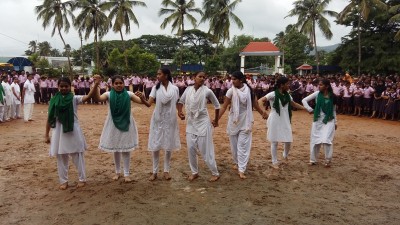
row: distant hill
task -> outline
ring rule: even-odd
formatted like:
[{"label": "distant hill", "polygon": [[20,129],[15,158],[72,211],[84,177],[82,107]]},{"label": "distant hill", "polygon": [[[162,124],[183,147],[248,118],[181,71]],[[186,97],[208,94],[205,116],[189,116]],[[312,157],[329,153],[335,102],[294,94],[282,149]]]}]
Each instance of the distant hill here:
[{"label": "distant hill", "polygon": [[[341,44],[333,44],[335,45],[325,46],[318,46],[318,51],[324,51],[328,53],[332,52],[332,51],[336,50],[336,48]],[[313,51],[311,51],[309,55],[314,55],[315,52]]]}]

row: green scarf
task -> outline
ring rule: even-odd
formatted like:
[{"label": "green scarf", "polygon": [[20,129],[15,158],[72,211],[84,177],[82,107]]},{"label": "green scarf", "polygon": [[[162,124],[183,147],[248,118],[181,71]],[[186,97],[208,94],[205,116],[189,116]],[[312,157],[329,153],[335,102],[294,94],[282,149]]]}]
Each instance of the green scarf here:
[{"label": "green scarf", "polygon": [[329,94],[328,98],[325,98],[323,94],[324,93],[319,92],[318,97],[317,95],[316,106],[314,112],[314,121],[317,121],[320,115],[321,109],[325,114],[325,118],[324,116],[323,123],[325,124],[333,119],[334,119],[333,111],[334,107],[333,102],[332,93],[329,93]]},{"label": "green scarf", "polygon": [[63,132],[65,133],[73,131],[74,119],[73,99],[74,99],[72,92],[71,92],[64,96],[59,92],[57,92],[54,97],[50,100],[48,115],[48,121],[51,127],[55,128],[57,119],[63,126]]},{"label": "green scarf", "polygon": [[122,92],[117,92],[112,88],[110,92],[110,98],[109,100],[112,119],[116,128],[123,132],[127,132],[129,129],[130,122],[131,108],[131,102],[130,97],[128,93],[125,88],[124,88]]},{"label": "green scarf", "polygon": [[281,102],[282,106],[286,106],[284,105],[289,104],[288,107],[289,116],[290,122],[292,117],[292,112],[291,103],[290,105],[291,100],[290,96],[288,92],[284,92],[283,94],[280,93],[278,89],[276,89],[275,92],[275,99],[273,105],[273,109],[274,107],[279,116],[280,114],[280,107],[279,102]]},{"label": "green scarf", "polygon": [[5,93],[2,85],[0,81],[0,103],[3,104],[4,104],[4,100],[3,97]]}]

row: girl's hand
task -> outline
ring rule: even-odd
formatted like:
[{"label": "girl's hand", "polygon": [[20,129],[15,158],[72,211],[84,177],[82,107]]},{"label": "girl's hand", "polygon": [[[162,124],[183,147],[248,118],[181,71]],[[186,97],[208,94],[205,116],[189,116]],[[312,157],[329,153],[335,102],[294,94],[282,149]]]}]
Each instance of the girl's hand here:
[{"label": "girl's hand", "polygon": [[49,144],[50,142],[50,137],[49,136],[45,136],[45,143]]},{"label": "girl's hand", "polygon": [[212,123],[212,124],[214,127],[218,127],[219,125],[217,120],[213,120]]},{"label": "girl's hand", "polygon": [[181,120],[185,120],[185,114],[184,116],[183,112],[178,112],[178,116]]},{"label": "girl's hand", "polygon": [[142,99],[145,97],[142,92],[137,91],[136,93],[135,91],[135,95]]},{"label": "girl's hand", "polygon": [[268,119],[269,116],[267,112],[265,110],[262,115],[263,120],[264,119]]},{"label": "girl's hand", "polygon": [[337,124],[335,124],[335,130],[337,130]]}]

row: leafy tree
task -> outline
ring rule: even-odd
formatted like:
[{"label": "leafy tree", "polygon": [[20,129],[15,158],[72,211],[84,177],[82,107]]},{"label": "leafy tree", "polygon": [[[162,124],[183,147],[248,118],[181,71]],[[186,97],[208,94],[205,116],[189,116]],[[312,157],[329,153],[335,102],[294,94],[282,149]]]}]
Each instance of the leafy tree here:
[{"label": "leafy tree", "polygon": [[308,56],[313,47],[312,46],[307,37],[296,29],[293,29],[293,25],[288,25],[285,30],[285,32],[281,32],[277,34],[274,40],[275,45],[284,53],[284,65],[285,73],[292,73],[296,71],[296,68],[306,62],[307,62]]},{"label": "leafy tree", "polygon": [[[45,30],[51,23],[53,26],[51,36],[54,36],[55,32],[57,31],[65,47],[66,47],[66,43],[62,35],[61,31],[68,33],[70,26],[69,17],[74,18],[72,11],[73,5],[73,1],[66,1],[64,2],[60,0],[43,0],[43,4],[35,7],[35,11],[38,15],[36,20],[43,20],[42,26]],[[72,76],[72,69],[69,54],[67,54],[68,60],[69,72]]]},{"label": "leafy tree", "polygon": [[[172,23],[172,32],[177,29],[177,33],[181,38],[181,51],[179,52],[183,53],[183,33],[185,29],[185,17],[191,23],[193,27],[197,27],[197,21],[195,17],[190,13],[198,13],[203,16],[203,12],[200,9],[195,7],[195,1],[193,0],[185,1],[187,0],[163,0],[161,4],[165,7],[173,7],[171,8],[161,8],[159,12],[159,16],[168,15],[164,20],[160,27],[164,30],[168,24]],[[183,56],[181,53],[180,67],[182,66],[183,60]]]},{"label": "leafy tree", "polygon": [[201,22],[209,21],[209,27],[210,27],[208,32],[213,35],[213,40],[216,45],[215,52],[216,56],[218,48],[220,42],[223,46],[225,42],[230,40],[230,26],[232,21],[237,25],[239,29],[243,29],[243,24],[239,17],[234,14],[233,11],[241,0],[204,0],[203,3],[204,16],[202,17]]},{"label": "leafy tree", "polygon": [[325,38],[329,40],[332,38],[333,34],[330,29],[330,24],[328,20],[323,16],[337,17],[337,13],[326,9],[331,0],[296,0],[293,4],[293,8],[286,17],[298,16],[298,21],[294,26],[299,29],[299,31],[309,36],[310,40],[313,42],[314,46],[317,65],[317,73],[319,73],[319,56],[317,48],[316,35],[316,28],[317,24],[320,30]]},{"label": "leafy tree", "polygon": [[98,43],[98,39],[106,35],[109,30],[111,26],[111,23],[106,15],[102,9],[101,10],[102,5],[99,0],[77,0],[75,7],[81,10],[74,23],[74,27],[75,26],[79,32],[80,30],[84,35],[85,41],[89,38],[92,33],[94,34],[94,43],[96,51],[96,65],[97,70],[100,66],[100,51]]},{"label": "leafy tree", "polygon": [[174,64],[179,64],[179,63],[181,59],[181,55],[183,59],[182,63],[185,64],[197,64],[201,61],[200,60],[197,54],[196,54],[192,51],[185,47],[186,48],[181,49],[175,53],[174,60]]},{"label": "leafy tree", "polygon": [[367,21],[372,8],[376,7],[381,9],[386,10],[387,7],[385,3],[380,0],[351,0],[349,4],[339,13],[338,18],[338,23],[343,24],[347,23],[344,21],[347,20],[349,16],[354,16],[355,11],[358,15],[357,16],[357,24],[358,46],[358,75],[360,75],[361,69],[361,60],[362,56],[361,51],[361,23],[362,21],[366,22]]},{"label": "leafy tree", "polygon": [[[113,27],[112,27],[114,32],[119,32],[122,40],[124,52],[126,48],[124,40],[122,30],[125,26],[125,34],[129,34],[131,30],[130,21],[132,20],[134,24],[136,24],[139,28],[139,23],[135,15],[132,10],[134,6],[141,6],[146,7],[145,3],[141,1],[121,0],[111,0],[102,4],[102,9],[110,12],[109,16],[109,20],[114,20]],[[125,56],[125,66],[128,67],[128,62]]]},{"label": "leafy tree", "polygon": [[164,35],[143,35],[139,38],[131,40],[136,44],[137,44],[143,49],[147,52],[154,54],[159,58],[162,59],[172,59],[180,45],[179,40],[178,38],[168,36]]},{"label": "leafy tree", "polygon": [[196,29],[194,29],[190,30],[184,31],[184,39],[183,41],[186,47],[188,47],[190,51],[192,51],[197,55],[200,62],[205,62],[207,58],[207,56],[212,54],[213,50],[212,43],[212,37],[208,34],[200,30]]},{"label": "leafy tree", "polygon": [[[389,11],[389,12],[394,14],[389,21],[390,23],[399,24],[400,22],[400,4],[399,4],[392,6]],[[400,41],[400,29],[396,29],[398,30],[395,36],[395,40]]]}]

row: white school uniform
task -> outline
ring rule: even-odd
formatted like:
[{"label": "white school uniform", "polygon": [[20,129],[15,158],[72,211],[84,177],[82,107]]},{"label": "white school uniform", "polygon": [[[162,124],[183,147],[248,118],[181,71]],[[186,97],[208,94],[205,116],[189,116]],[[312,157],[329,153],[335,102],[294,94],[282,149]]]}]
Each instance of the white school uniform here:
[{"label": "white school uniform", "polygon": [[79,176],[79,181],[83,182],[86,181],[85,166],[84,156],[84,152],[87,148],[87,146],[83,132],[79,125],[79,121],[77,115],[77,105],[82,103],[83,96],[74,96],[73,102],[74,120],[73,131],[65,133],[63,131],[63,126],[57,119],[55,128],[52,129],[52,134],[49,155],[57,157],[58,170],[60,183],[62,184],[68,182],[68,166],[69,156],[71,156],[73,162],[77,168]]},{"label": "white school uniform", "polygon": [[167,89],[165,89],[164,85],[160,85],[159,89],[157,91],[156,86],[153,87],[151,92],[149,96],[157,100],[156,105],[151,120],[149,135],[148,148],[149,151],[155,151],[164,150],[166,151],[179,150],[181,147],[177,117],[176,104],[179,98],[179,90],[176,86],[169,82]]},{"label": "white school uniform", "polygon": [[11,108],[13,104],[13,95],[10,84],[8,82],[4,82],[4,81],[0,84],[3,86],[4,92],[3,101],[4,99],[4,108],[3,121],[8,120],[10,119],[11,115]]},{"label": "white school uniform", "polygon": [[[290,117],[288,109],[290,102],[283,106],[281,102],[279,102],[280,112],[280,116],[276,110],[273,106],[275,100],[276,100],[275,96],[275,92],[271,92],[264,97],[270,102],[271,107],[271,111],[269,114],[267,121],[267,138],[271,143],[271,148],[272,164],[278,164],[277,151],[278,142],[284,142],[284,148],[283,157],[287,158],[290,150],[290,146],[293,141],[291,124]],[[290,97],[290,101],[294,101],[291,95]]]},{"label": "white school uniform", "polygon": [[228,119],[227,132],[229,136],[232,155],[234,163],[238,165],[239,172],[245,172],[250,155],[252,139],[252,132],[253,118],[251,96],[250,90],[246,84],[240,89],[233,87],[228,90],[226,94],[227,98],[231,99],[231,109],[229,113]]},{"label": "white school uniform", "polygon": [[[325,158],[327,161],[331,161],[333,152],[333,141],[335,133],[335,127],[337,120],[335,107],[333,107],[333,114],[334,118],[326,124],[322,122],[326,114],[321,110],[318,120],[313,122],[312,125],[310,143],[310,162],[317,162],[318,157],[318,153],[322,143],[325,149]],[[303,105],[309,112],[313,112],[313,110],[308,104],[308,102],[314,99],[317,101],[317,97],[320,91],[316,91],[318,92],[313,93],[302,100]]]},{"label": "white school uniform", "polygon": [[24,84],[24,90],[25,88],[24,96],[23,101],[24,99],[24,121],[29,121],[27,120],[32,119],[33,110],[35,101],[34,95],[36,91],[33,83],[33,79],[31,82],[28,78]]},{"label": "white school uniform", "polygon": [[193,174],[198,174],[197,152],[198,150],[214,176],[219,176],[219,174],[215,160],[212,126],[207,109],[207,98],[211,101],[216,110],[220,108],[218,100],[212,91],[208,87],[204,86],[200,87],[196,92],[194,86],[189,86],[180,98],[179,103],[185,104],[187,117],[186,136],[188,148],[189,163]]},{"label": "white school uniform", "polygon": [[[11,109],[11,117],[13,118],[20,117],[20,111],[21,101],[15,96],[13,92],[12,93],[13,99],[13,103]],[[21,99],[20,87],[19,84],[17,84],[13,82],[11,85],[11,89],[15,89],[14,90],[17,96]]]},{"label": "white school uniform", "polygon": [[[131,113],[130,118],[129,131],[125,132],[120,131],[114,124],[111,114],[111,110],[109,104],[110,92],[105,92],[108,99],[107,104],[108,102],[108,113],[103,129],[100,139],[100,142],[98,148],[104,151],[109,152],[129,152],[135,150],[138,146],[138,133],[136,123]],[[129,96],[131,97],[135,94],[129,91],[128,92]]]}]

